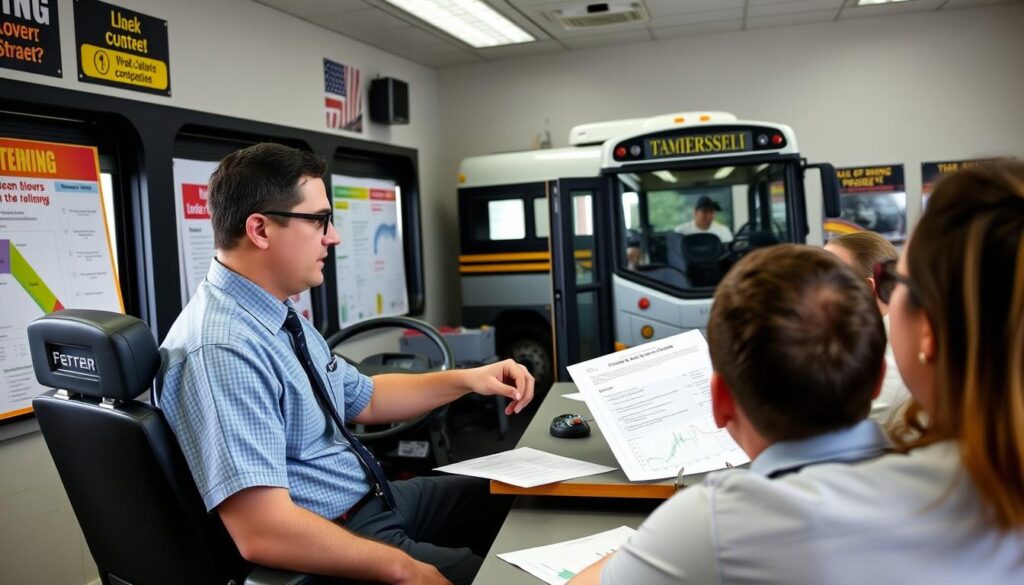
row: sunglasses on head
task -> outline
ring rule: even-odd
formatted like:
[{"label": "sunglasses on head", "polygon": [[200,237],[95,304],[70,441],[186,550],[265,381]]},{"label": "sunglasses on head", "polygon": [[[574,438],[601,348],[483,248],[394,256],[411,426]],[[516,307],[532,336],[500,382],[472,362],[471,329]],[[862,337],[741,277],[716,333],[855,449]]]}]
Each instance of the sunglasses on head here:
[{"label": "sunglasses on head", "polygon": [[888,260],[874,265],[873,270],[873,275],[877,296],[883,303],[888,304],[890,300],[891,295],[897,284],[901,283],[908,287],[912,293],[914,289],[912,281],[908,278],[899,274],[896,270],[896,260]]},{"label": "sunglasses on head", "polygon": [[289,218],[298,218],[313,221],[322,227],[323,233],[326,237],[328,230],[328,225],[333,223],[333,211],[329,211],[317,214],[283,211],[263,211],[262,215],[270,215]]}]

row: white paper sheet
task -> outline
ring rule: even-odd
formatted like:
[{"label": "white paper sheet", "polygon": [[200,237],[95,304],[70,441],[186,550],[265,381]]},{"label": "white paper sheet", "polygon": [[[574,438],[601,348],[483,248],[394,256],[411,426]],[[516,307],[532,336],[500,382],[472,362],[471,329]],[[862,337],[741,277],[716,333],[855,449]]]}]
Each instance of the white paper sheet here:
[{"label": "white paper sheet", "polygon": [[632,482],[675,477],[682,467],[686,474],[700,473],[748,462],[748,458],[724,429],[717,429],[711,412],[710,389],[711,364],[707,343],[698,329],[573,365],[568,369],[622,469]]},{"label": "white paper sheet", "polygon": [[551,585],[562,585],[582,570],[618,549],[620,545],[637,531],[631,528],[623,526],[590,536],[565,542],[506,553],[498,554],[499,558],[519,567]]},{"label": "white paper sheet", "polygon": [[562,395],[562,397],[568,399],[576,401],[584,402],[585,400],[581,392],[571,393]]},{"label": "white paper sheet", "polygon": [[491,479],[526,488],[612,471],[614,468],[569,458],[526,447],[512,450],[436,468],[437,471]]}]

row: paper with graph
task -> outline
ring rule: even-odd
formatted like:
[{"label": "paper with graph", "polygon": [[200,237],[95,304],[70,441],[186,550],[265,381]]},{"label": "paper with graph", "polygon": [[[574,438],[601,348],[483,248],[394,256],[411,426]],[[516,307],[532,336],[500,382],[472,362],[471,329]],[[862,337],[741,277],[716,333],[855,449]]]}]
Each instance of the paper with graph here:
[{"label": "paper with graph", "polygon": [[570,366],[569,371],[621,467],[631,481],[655,480],[676,476],[682,467],[687,475],[745,463],[750,460],[724,429],[718,429],[713,420],[710,395],[711,363],[706,340],[697,329]]}]

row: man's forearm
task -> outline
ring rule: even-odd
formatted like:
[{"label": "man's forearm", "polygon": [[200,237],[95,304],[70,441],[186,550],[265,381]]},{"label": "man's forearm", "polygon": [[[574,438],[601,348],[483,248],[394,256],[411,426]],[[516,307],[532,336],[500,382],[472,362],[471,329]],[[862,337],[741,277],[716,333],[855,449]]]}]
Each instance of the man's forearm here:
[{"label": "man's forearm", "polygon": [[365,424],[377,424],[409,419],[448,403],[469,392],[470,389],[463,380],[466,370],[449,370],[416,374],[383,374],[374,376],[374,392],[369,406],[356,417],[356,421]]}]

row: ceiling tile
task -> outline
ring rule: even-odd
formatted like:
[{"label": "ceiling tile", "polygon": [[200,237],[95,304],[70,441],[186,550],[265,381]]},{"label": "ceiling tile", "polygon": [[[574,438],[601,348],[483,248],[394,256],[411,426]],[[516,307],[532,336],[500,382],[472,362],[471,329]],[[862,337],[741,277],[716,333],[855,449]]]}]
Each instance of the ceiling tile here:
[{"label": "ceiling tile", "polygon": [[289,14],[302,17],[367,9],[371,7],[363,0],[253,0],[259,3],[273,7]]},{"label": "ceiling tile", "polygon": [[439,68],[466,64],[483,62],[482,58],[465,51],[454,51],[456,52],[433,53],[418,55],[415,57],[409,56],[410,59],[426,66]]},{"label": "ceiling tile", "polygon": [[410,23],[381,10],[374,8],[369,9],[343,13],[327,14],[308,18],[308,21],[336,30],[346,33],[351,31],[384,30],[410,27]]},{"label": "ceiling tile", "polygon": [[951,9],[966,8],[978,6],[984,6],[996,4],[1019,3],[1024,0],[949,0],[947,3],[941,6],[941,10]]},{"label": "ceiling tile", "polygon": [[656,39],[660,40],[665,39],[686,36],[713,33],[730,32],[742,30],[743,19],[737,19],[726,21],[717,21],[706,23],[690,25],[652,29],[652,33]]},{"label": "ceiling tile", "polygon": [[653,20],[662,16],[682,13],[699,12],[711,10],[734,9],[742,9],[744,5],[744,0],[643,0]]},{"label": "ceiling tile", "polygon": [[680,13],[663,16],[653,20],[648,24],[652,28],[659,28],[688,25],[727,20],[743,19],[743,8],[734,8],[734,9],[699,11],[701,12]]},{"label": "ceiling tile", "polygon": [[913,1],[893,3],[878,5],[856,6],[855,4],[846,6],[841,12],[839,16],[840,19],[892,15],[897,14],[924,11],[936,10],[947,0],[913,0]]},{"label": "ceiling tile", "polygon": [[785,0],[767,3],[751,4],[748,9],[747,14],[748,18],[753,17],[771,16],[775,15],[828,10],[832,11],[833,15],[838,14],[839,10],[843,5],[843,0]]},{"label": "ceiling tile", "polygon": [[579,49],[608,46],[614,46],[633,43],[649,41],[654,40],[647,29],[640,31],[631,31],[619,33],[594,35],[562,39],[561,42],[571,49]]},{"label": "ceiling tile", "polygon": [[753,17],[748,17],[746,27],[749,29],[806,24],[810,23],[831,21],[835,19],[837,14],[837,10],[831,9],[826,10],[819,10],[807,12],[802,12],[786,14],[776,14],[767,16]]},{"label": "ceiling tile", "polygon": [[384,47],[391,47],[397,49],[413,49],[439,51],[446,51],[456,47],[452,44],[432,33],[410,26],[403,29],[392,29],[375,33],[378,39],[376,45]]},{"label": "ceiling tile", "polygon": [[497,59],[526,56],[539,54],[564,52],[565,48],[557,42],[552,40],[546,41],[539,41],[528,43],[524,43],[479,49],[473,51],[486,59]]}]

